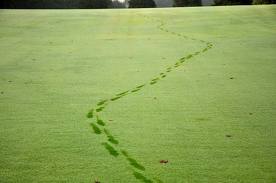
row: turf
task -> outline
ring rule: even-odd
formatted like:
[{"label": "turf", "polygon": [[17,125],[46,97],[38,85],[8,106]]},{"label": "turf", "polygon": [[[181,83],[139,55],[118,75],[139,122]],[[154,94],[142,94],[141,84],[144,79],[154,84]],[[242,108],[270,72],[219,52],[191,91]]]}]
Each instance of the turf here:
[{"label": "turf", "polygon": [[[234,6],[228,7],[122,10],[0,10],[0,182],[93,182],[97,180],[104,183],[173,182],[249,182],[262,182],[271,183],[276,181],[276,61],[276,6]],[[168,160],[166,164],[159,161]]]}]

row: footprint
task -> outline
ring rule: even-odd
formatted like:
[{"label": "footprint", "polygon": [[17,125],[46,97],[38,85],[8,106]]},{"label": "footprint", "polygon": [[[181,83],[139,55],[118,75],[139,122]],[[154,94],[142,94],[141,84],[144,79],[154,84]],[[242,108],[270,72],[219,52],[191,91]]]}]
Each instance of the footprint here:
[{"label": "footprint", "polygon": [[103,120],[99,119],[98,115],[97,117],[97,124],[102,125],[100,126],[105,126],[105,122],[104,124]]},{"label": "footprint", "polygon": [[108,151],[112,156],[116,157],[120,154],[114,149],[116,148],[114,148],[109,144],[105,142],[101,144],[108,150]]},{"label": "footprint", "polygon": [[126,94],[130,91],[128,90],[126,91],[115,95],[117,96],[121,96]]},{"label": "footprint", "polygon": [[174,68],[175,66],[175,68],[180,66],[180,64],[179,63],[175,63]]},{"label": "footprint", "polygon": [[160,78],[159,79],[158,77],[151,80],[153,83],[154,81],[158,81]]},{"label": "footprint", "polygon": [[100,112],[105,108],[103,107],[99,107],[101,108],[97,108],[96,111],[96,112]]},{"label": "footprint", "polygon": [[100,106],[104,104],[109,100],[106,99],[104,100],[103,100],[97,103],[99,104],[96,105]]},{"label": "footprint", "polygon": [[160,73],[161,77],[161,78],[165,78],[166,76],[166,74],[162,73]]},{"label": "footprint", "polygon": [[209,49],[207,48],[206,48],[201,51],[204,52],[205,52]]},{"label": "footprint", "polygon": [[189,59],[193,57],[193,55],[191,54],[187,56],[186,55],[186,59]]},{"label": "footprint", "polygon": [[145,86],[147,84],[143,84],[143,85],[138,86],[135,88],[141,88]]},{"label": "footprint", "polygon": [[90,124],[93,129],[95,134],[101,134],[101,131],[99,127],[96,127],[98,126],[92,123],[90,123]]},{"label": "footprint", "polygon": [[184,57],[180,58],[181,62],[183,60],[186,60],[186,57]]},{"label": "footprint", "polygon": [[93,118],[93,111],[95,110],[92,109],[88,112],[87,117],[88,118]]},{"label": "footprint", "polygon": [[108,139],[108,141],[112,143],[113,144],[117,144],[115,145],[119,144],[119,141],[114,138],[107,129],[104,129],[104,133],[105,133]]},{"label": "footprint", "polygon": [[144,167],[138,163],[135,159],[131,158],[127,158],[128,162],[129,160],[130,165],[136,168],[137,169],[142,170],[140,171],[145,171],[145,167]]},{"label": "footprint", "polygon": [[137,169],[142,170],[140,171],[145,171],[145,167],[140,164],[134,159],[130,157],[126,151],[123,150],[121,151],[124,156],[125,156],[127,160],[130,164],[132,166],[136,168]]},{"label": "footprint", "polygon": [[112,98],[109,100],[114,101],[120,99],[122,96],[119,96],[117,97]]},{"label": "footprint", "polygon": [[138,91],[142,89],[140,88],[136,89],[135,89],[131,91],[133,93]]},{"label": "footprint", "polygon": [[153,181],[147,178],[142,174],[138,172],[134,171],[133,174],[134,175],[136,179],[140,180],[145,183],[153,183]]}]

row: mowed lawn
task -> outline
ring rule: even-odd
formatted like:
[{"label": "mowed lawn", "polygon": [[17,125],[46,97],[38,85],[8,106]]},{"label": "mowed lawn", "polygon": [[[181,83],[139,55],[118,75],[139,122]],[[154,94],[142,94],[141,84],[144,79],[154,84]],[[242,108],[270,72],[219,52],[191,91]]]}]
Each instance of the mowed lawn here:
[{"label": "mowed lawn", "polygon": [[[234,183],[274,183],[276,179],[276,16],[276,6],[235,6],[231,7],[211,7],[164,9],[106,10],[0,10],[0,182],[7,183],[54,182],[91,183],[97,179],[102,183],[135,183],[151,181],[169,183],[221,182]],[[154,85],[147,84],[141,91],[130,94],[109,104],[100,115],[107,127],[119,144],[114,146],[127,151],[146,170],[136,170],[121,153],[116,157],[111,155],[102,144],[107,139],[103,134],[96,135],[90,125],[95,119],[88,119],[86,115],[100,100],[112,97],[116,94],[148,82],[180,58],[204,48],[205,44],[198,40],[208,41],[214,44],[212,48],[186,61],[181,67],[177,67],[164,78]],[[159,20],[163,21],[165,28],[172,32],[160,31]],[[142,173],[147,180],[133,174],[134,171]],[[172,34],[171,32],[179,33],[194,40]],[[160,163],[159,160],[168,160],[168,163]]]}]

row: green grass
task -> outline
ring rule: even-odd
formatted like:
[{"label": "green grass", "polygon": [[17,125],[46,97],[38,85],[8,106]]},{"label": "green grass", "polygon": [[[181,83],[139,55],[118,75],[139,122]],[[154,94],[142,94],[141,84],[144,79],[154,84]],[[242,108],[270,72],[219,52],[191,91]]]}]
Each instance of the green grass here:
[{"label": "green grass", "polygon": [[[230,7],[217,7],[127,10],[0,10],[0,182],[93,182],[97,180],[104,183],[175,182],[225,182],[272,183],[276,181],[276,61],[276,6],[234,6]],[[161,164],[159,160],[168,160],[167,164]]]}]

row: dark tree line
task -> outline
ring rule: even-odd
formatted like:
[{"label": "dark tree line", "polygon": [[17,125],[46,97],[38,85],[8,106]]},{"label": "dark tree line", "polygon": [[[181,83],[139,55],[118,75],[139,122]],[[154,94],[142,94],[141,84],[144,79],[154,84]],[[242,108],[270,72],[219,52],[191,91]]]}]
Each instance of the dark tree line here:
[{"label": "dark tree line", "polygon": [[[125,3],[123,3],[117,0],[111,1],[113,0],[0,0],[0,8],[4,8],[25,9],[64,9],[73,8],[71,9],[78,8],[90,8],[94,9],[109,8],[126,8]],[[129,0],[128,3],[129,4],[129,8],[151,8],[156,7],[155,1],[153,0]]]},{"label": "dark tree line", "polygon": [[252,4],[276,4],[276,0],[253,0]]},{"label": "dark tree line", "polygon": [[276,0],[215,0],[215,5],[244,5],[259,4],[275,4],[276,2]]},{"label": "dark tree line", "polygon": [[155,8],[156,6],[156,4],[154,0],[129,0],[128,2],[129,8]]},{"label": "dark tree line", "polygon": [[[260,4],[275,4],[276,2],[276,0],[214,0],[214,5],[218,6],[221,5],[243,5]],[[192,6],[201,6],[201,0],[174,0],[174,5],[175,7]]]},{"label": "dark tree line", "polygon": [[5,8],[24,9],[58,9],[77,8],[107,8],[112,7],[112,1],[110,0],[0,0],[0,8]]},{"label": "dark tree line", "polygon": [[[97,9],[104,8],[125,8],[126,4],[116,0],[62,0],[0,0],[0,8],[28,9],[68,9],[73,8],[71,9],[78,8],[93,8]],[[240,5],[261,4],[275,4],[276,0],[214,0],[216,5]],[[156,7],[155,1],[160,5],[160,1],[168,3],[171,0],[126,0],[129,8],[152,8]],[[174,7],[197,6],[201,6],[201,0],[173,0],[173,5]]]},{"label": "dark tree line", "polygon": [[180,7],[195,6],[201,6],[201,0],[174,0],[174,2],[173,6],[176,7]]},{"label": "dark tree line", "polygon": [[248,5],[252,4],[252,0],[215,0],[214,3],[215,1],[215,5]]}]

